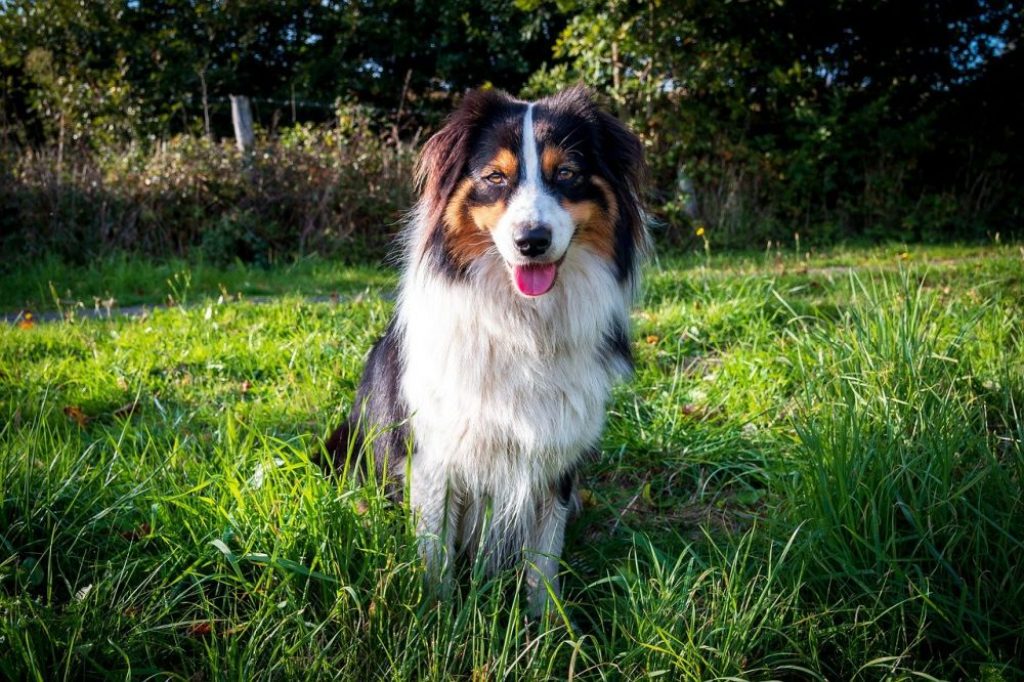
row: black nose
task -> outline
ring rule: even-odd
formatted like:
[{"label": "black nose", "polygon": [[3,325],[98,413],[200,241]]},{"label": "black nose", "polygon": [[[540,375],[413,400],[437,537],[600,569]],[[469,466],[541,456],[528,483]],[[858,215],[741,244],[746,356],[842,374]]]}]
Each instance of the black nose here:
[{"label": "black nose", "polygon": [[522,231],[515,239],[515,243],[520,253],[528,257],[535,257],[545,254],[551,243],[551,229],[545,226],[535,226]]}]

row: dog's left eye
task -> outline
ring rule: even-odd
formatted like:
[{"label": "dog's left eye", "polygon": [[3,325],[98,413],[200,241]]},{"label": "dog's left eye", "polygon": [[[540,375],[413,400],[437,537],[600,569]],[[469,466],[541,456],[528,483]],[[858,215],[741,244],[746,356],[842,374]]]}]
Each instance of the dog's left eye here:
[{"label": "dog's left eye", "polygon": [[501,185],[505,183],[506,179],[504,174],[497,171],[495,171],[483,177],[483,180],[488,183],[494,185]]},{"label": "dog's left eye", "polygon": [[578,174],[576,170],[572,168],[568,167],[560,167],[556,173],[556,178],[560,181],[570,181],[576,178]]}]

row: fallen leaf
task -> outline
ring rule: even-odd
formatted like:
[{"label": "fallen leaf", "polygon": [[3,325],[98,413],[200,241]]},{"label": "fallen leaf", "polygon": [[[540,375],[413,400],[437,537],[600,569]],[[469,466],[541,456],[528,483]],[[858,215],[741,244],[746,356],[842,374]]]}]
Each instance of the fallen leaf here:
[{"label": "fallen leaf", "polygon": [[85,414],[79,406],[66,406],[63,411],[66,416],[74,421],[79,427],[83,427],[90,421],[90,417]]},{"label": "fallen leaf", "polygon": [[657,343],[660,339],[660,337],[656,335],[649,335],[646,337],[646,341],[649,345],[653,345]]}]

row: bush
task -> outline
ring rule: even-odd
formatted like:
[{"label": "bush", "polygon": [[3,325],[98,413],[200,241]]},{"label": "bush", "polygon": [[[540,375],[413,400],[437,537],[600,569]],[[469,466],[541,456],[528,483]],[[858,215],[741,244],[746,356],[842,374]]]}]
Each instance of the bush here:
[{"label": "bush", "polygon": [[184,135],[157,143],[90,151],[80,148],[58,160],[53,151],[8,151],[0,198],[4,252],[32,257],[47,251],[80,262],[112,247],[159,256],[199,254],[216,261],[270,262],[284,254],[315,252],[346,255],[355,247],[380,251],[411,201],[412,150],[385,143],[363,123],[343,129],[323,126],[297,126],[274,138],[261,137],[250,154],[243,155],[232,145]]}]

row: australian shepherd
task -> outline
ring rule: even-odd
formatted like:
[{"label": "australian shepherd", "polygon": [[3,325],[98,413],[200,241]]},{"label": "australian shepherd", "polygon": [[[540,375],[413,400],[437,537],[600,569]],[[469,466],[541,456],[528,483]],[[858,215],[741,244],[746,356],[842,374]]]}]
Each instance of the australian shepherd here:
[{"label": "australian shepherd", "polygon": [[428,574],[445,584],[457,552],[483,561],[492,572],[526,559],[530,611],[540,614],[558,591],[557,577],[566,521],[576,496],[577,467],[598,449],[611,387],[632,370],[629,311],[638,281],[638,264],[648,242],[640,196],[645,169],[641,143],[623,124],[597,107],[582,87],[534,102],[521,101],[494,89],[469,93],[441,130],[426,143],[418,166],[419,200],[405,228],[403,270],[393,319],[370,352],[351,415],[326,444],[336,462],[360,454],[374,463],[376,474],[407,493]]}]

